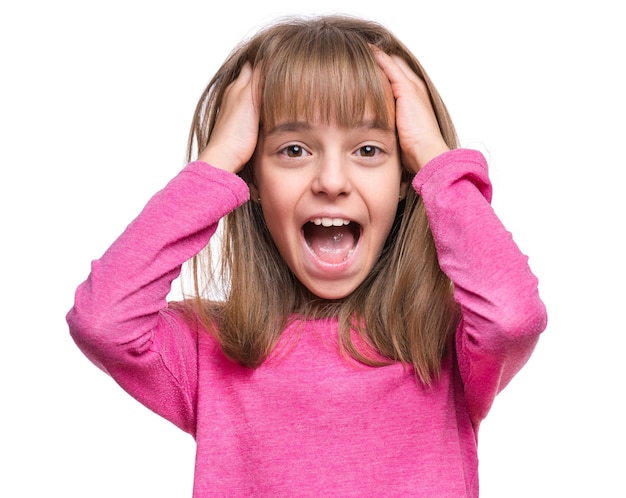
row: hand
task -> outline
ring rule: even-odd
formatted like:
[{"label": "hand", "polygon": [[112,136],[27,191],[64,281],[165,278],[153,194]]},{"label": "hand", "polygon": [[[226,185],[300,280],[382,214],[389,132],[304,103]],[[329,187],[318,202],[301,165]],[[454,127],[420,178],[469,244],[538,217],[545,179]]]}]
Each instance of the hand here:
[{"label": "hand", "polygon": [[224,94],[215,125],[208,143],[204,150],[200,154],[198,159],[218,168],[235,173],[241,170],[253,155],[258,140],[259,120],[259,106],[257,100],[257,73],[252,70],[250,63],[246,63],[242,68],[239,75],[227,88]]},{"label": "hand", "polygon": [[389,80],[396,103],[396,123],[402,155],[402,160],[405,167],[414,173],[418,172],[426,163],[435,157],[449,150],[444,140],[431,104],[426,86],[423,80],[419,78],[403,59],[397,56],[389,56],[376,47],[372,46],[373,53],[379,65]]}]

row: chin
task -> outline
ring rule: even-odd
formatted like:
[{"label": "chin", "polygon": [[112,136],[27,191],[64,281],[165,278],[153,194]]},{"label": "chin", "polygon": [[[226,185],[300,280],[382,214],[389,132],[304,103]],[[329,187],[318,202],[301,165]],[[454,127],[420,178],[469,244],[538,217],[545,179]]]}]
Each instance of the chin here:
[{"label": "chin", "polygon": [[358,285],[344,285],[346,286],[339,285],[328,284],[324,285],[305,285],[309,291],[318,298],[330,301],[336,301],[344,299],[354,291]]}]

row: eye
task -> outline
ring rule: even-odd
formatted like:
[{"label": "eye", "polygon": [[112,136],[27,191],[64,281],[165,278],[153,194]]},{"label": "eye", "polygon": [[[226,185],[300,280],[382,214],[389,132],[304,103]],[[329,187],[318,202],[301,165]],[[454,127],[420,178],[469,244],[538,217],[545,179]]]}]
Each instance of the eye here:
[{"label": "eye", "polygon": [[377,147],[372,145],[364,145],[357,150],[357,155],[364,157],[373,157],[377,155],[380,151],[381,150]]},{"label": "eye", "polygon": [[294,158],[298,157],[302,157],[309,154],[308,153],[303,147],[293,144],[295,145],[290,145],[281,150],[281,153]]}]

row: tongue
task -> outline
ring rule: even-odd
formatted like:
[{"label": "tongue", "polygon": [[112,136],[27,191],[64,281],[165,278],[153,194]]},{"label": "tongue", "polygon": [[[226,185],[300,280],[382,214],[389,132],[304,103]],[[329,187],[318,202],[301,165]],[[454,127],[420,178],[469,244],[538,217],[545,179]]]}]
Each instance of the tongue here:
[{"label": "tongue", "polygon": [[353,232],[346,226],[338,226],[326,227],[309,224],[306,233],[306,238],[309,246],[317,256],[321,260],[327,263],[336,264],[345,260],[354,246],[355,242]]}]

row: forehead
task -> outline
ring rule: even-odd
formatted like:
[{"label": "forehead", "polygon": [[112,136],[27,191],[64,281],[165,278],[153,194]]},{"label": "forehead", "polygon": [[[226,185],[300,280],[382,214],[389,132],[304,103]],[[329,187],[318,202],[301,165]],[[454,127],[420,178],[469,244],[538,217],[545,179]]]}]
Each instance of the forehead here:
[{"label": "forehead", "polygon": [[390,84],[383,72],[377,65],[368,49],[365,56],[357,58],[344,53],[334,57],[316,54],[305,57],[301,54],[284,54],[282,58],[275,58],[269,63],[264,63],[262,83],[260,88],[261,122],[262,127],[272,128],[281,122],[288,121],[292,122],[301,121],[323,123],[334,123],[342,127],[352,127],[365,120],[374,121],[378,127],[393,127],[395,122],[395,104]]},{"label": "forehead", "polygon": [[272,127],[267,127],[261,131],[260,138],[262,140],[270,139],[283,140],[287,137],[296,136],[306,136],[313,134],[319,138],[323,136],[342,139],[361,139],[365,136],[382,140],[390,140],[395,142],[396,138],[396,133],[395,129],[387,126],[382,126],[374,120],[367,119],[355,123],[349,127],[340,127],[336,122],[324,123],[317,121],[308,121],[304,120],[292,121],[285,120],[278,123]]}]

